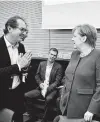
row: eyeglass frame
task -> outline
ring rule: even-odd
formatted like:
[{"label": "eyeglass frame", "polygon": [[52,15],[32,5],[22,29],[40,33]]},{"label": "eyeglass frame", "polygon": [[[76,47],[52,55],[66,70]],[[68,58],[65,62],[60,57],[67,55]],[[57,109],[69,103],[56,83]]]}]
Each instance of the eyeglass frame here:
[{"label": "eyeglass frame", "polygon": [[24,28],[15,27],[18,28],[23,34],[24,32],[28,33],[28,29]]}]

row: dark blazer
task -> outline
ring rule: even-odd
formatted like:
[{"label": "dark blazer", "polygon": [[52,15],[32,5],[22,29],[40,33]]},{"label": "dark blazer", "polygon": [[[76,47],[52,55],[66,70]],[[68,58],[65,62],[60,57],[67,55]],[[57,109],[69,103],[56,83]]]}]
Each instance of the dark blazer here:
[{"label": "dark blazer", "polygon": [[[0,39],[0,108],[5,107],[5,102],[7,102],[7,98],[6,100],[9,90],[10,86],[11,88],[12,82],[12,77],[10,77],[14,74],[19,74],[21,77],[21,72],[20,72],[17,64],[11,65],[11,63],[8,50],[7,49],[4,39],[3,35]],[[19,53],[25,53],[25,51],[24,47],[20,42],[19,45],[18,49]]]},{"label": "dark blazer", "polygon": [[82,58],[80,58],[80,54],[79,51],[77,51],[73,52],[70,62],[65,72],[65,75],[63,79],[65,82],[65,86],[63,89],[63,90],[60,103],[60,107],[62,114],[63,115],[67,116],[69,118],[83,118],[86,111],[89,111],[93,113],[94,114],[100,115],[100,50],[94,49],[90,54]]},{"label": "dark blazer", "polygon": [[[62,66],[59,64],[55,62],[54,63],[53,68],[52,68],[49,80],[49,86],[47,90],[47,94],[48,94],[54,91],[55,89],[56,91],[56,87],[59,86],[60,83],[62,78]],[[37,83],[38,83],[38,85],[44,82],[45,78],[45,74],[46,70],[47,61],[44,61],[40,63],[38,68],[37,71],[35,78]]]}]

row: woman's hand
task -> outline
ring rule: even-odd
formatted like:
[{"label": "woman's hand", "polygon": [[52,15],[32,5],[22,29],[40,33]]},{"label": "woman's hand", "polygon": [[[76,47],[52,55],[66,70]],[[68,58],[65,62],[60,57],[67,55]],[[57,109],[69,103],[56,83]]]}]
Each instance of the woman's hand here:
[{"label": "woman's hand", "polygon": [[93,117],[93,113],[92,113],[88,111],[84,114],[84,120],[87,121],[91,122]]}]

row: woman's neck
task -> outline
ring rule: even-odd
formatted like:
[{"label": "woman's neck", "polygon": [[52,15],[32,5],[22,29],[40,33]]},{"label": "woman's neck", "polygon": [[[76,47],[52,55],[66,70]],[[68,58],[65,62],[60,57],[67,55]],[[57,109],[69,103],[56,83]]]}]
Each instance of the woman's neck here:
[{"label": "woman's neck", "polygon": [[86,44],[84,44],[80,49],[80,53],[81,51],[80,56],[82,57],[87,56],[89,53],[90,55],[90,53],[94,48]]}]

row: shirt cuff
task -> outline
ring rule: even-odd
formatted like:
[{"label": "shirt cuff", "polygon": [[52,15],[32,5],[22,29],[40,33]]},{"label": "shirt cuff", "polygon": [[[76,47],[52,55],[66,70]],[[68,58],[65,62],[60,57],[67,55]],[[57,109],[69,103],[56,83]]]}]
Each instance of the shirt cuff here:
[{"label": "shirt cuff", "polygon": [[21,70],[21,68],[19,64],[17,63],[19,70],[20,72]]}]

